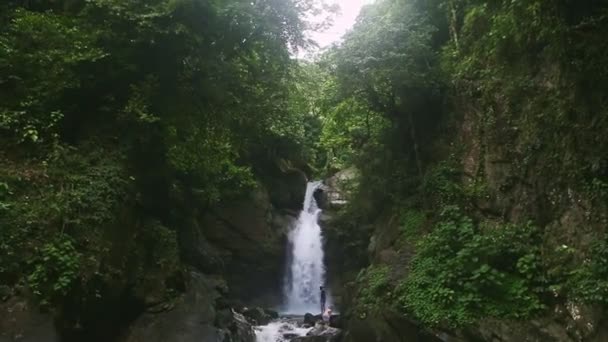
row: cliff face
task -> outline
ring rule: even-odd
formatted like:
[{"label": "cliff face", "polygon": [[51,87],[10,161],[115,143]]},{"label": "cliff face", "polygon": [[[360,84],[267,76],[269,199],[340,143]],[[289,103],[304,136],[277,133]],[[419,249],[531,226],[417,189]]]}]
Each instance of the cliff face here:
[{"label": "cliff face", "polygon": [[[583,168],[590,167],[597,157],[597,165],[603,165],[602,157],[584,153],[590,146],[585,146],[583,134],[599,134],[599,130],[595,133],[572,130],[563,130],[546,134],[548,127],[526,124],[527,116],[535,115],[524,110],[514,122],[508,123],[500,117],[509,117],[511,113],[494,113],[497,118],[494,124],[488,125],[482,113],[484,109],[468,105],[458,109],[463,115],[456,143],[462,147],[460,162],[464,175],[462,179],[463,184],[479,182],[485,185],[484,197],[475,200],[472,204],[480,220],[487,220],[519,223],[531,220],[540,227],[541,235],[538,247],[541,251],[543,268],[542,273],[548,277],[563,277],[568,272],[575,272],[599,257],[594,246],[605,237],[608,211],[606,205],[584,182],[593,182],[593,179],[582,177],[573,165]],[[573,294],[558,288],[552,293],[554,297],[544,312],[534,319],[527,321],[489,319],[481,321],[461,335],[461,339],[468,340],[475,337],[485,341],[496,339],[503,341],[601,341],[608,339],[605,311],[601,304],[583,304],[580,298],[573,298]],[[537,80],[547,92],[555,91],[552,86],[559,78],[559,70],[554,69]],[[589,125],[583,116],[572,120],[573,127]],[[533,102],[538,94],[531,94],[529,101]],[[533,104],[523,103],[522,108],[530,108]],[[606,146],[602,142],[597,148],[602,151]],[[467,103],[476,103],[469,98]]]},{"label": "cliff face", "polygon": [[[481,15],[471,11],[460,33],[460,48],[444,59],[450,80],[439,128],[429,145],[421,149],[424,176],[415,195],[386,203],[386,207],[348,226],[338,220],[330,223],[351,245],[363,240],[355,234],[361,230],[373,231],[365,242],[369,266],[352,279],[344,301],[352,332],[366,329],[388,341],[405,341],[396,327],[413,323],[413,332],[420,326],[446,341],[603,341],[607,339],[605,274],[606,236],[608,224],[607,189],[608,180],[606,95],[595,91],[606,84],[605,71],[596,67],[602,60],[589,45],[598,44],[600,22],[564,28],[554,21],[555,30],[522,37],[517,34],[526,30],[524,18],[515,25],[520,31],[508,33],[496,42],[492,35],[505,28],[490,20],[502,20],[515,14],[499,8],[492,16],[485,6]],[[351,198],[354,208],[366,208],[365,199]],[[349,334],[346,341],[360,341],[355,334]],[[550,14],[544,19],[560,21]],[[407,341],[425,340],[423,335]],[[535,49],[532,57],[526,49]]]}]

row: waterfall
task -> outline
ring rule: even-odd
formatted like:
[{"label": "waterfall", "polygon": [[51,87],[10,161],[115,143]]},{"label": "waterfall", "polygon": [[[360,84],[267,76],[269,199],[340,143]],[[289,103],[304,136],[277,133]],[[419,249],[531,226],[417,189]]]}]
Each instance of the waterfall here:
[{"label": "waterfall", "polygon": [[[323,251],[321,229],[318,223],[318,218],[321,211],[318,207],[313,193],[321,186],[321,182],[308,182],[303,205],[303,209],[300,213],[297,224],[289,233],[289,241],[291,249],[288,258],[289,265],[287,271],[285,289],[286,306],[285,311],[293,314],[314,313],[320,313],[320,286],[324,286],[325,276],[325,267],[323,263]],[[327,306],[330,300],[329,294],[327,294]]]}]

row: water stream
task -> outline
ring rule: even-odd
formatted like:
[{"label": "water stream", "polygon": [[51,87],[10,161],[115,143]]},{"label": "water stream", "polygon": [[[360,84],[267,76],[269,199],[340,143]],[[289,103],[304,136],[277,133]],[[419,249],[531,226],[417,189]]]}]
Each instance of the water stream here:
[{"label": "water stream", "polygon": [[312,329],[309,328],[300,327],[298,323],[294,320],[286,319],[273,322],[264,326],[256,327],[255,331],[256,337],[256,342],[281,342],[290,341],[293,337],[304,336]]},{"label": "water stream", "polygon": [[318,223],[318,217],[321,212],[314,197],[315,191],[321,186],[321,182],[308,182],[303,205],[303,209],[300,213],[296,226],[291,231],[289,235],[289,241],[291,248],[289,259],[290,263],[285,280],[285,311],[291,314],[303,314],[309,312],[315,314],[320,313],[320,292],[319,287],[325,285],[325,270],[321,229]]},{"label": "water stream", "polygon": [[[322,235],[318,220],[321,211],[314,197],[314,193],[322,185],[320,181],[308,182],[302,210],[299,215],[297,223],[292,229],[289,234],[288,266],[286,272],[284,283],[284,301],[283,315],[299,315],[300,319],[284,319],[273,322],[266,326],[256,327],[256,336],[257,342],[276,342],[287,341],[296,336],[305,336],[310,329],[301,327],[298,322],[305,313],[321,314],[319,286],[325,286],[325,270]],[[331,298],[328,291],[326,305],[331,305]]]}]

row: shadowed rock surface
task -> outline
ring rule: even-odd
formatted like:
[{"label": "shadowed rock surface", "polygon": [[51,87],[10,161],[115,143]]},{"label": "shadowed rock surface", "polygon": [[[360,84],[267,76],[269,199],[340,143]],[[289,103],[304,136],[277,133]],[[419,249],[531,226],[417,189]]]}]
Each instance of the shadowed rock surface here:
[{"label": "shadowed rock surface", "polygon": [[229,340],[235,342],[255,342],[255,337],[252,327],[242,315],[230,310],[228,315],[219,321],[215,308],[216,300],[220,297],[217,288],[218,284],[215,280],[205,278],[202,274],[192,273],[186,293],[174,302],[165,312],[155,313],[146,313],[139,317],[130,328],[123,342],[199,342],[203,341],[218,342]]}]

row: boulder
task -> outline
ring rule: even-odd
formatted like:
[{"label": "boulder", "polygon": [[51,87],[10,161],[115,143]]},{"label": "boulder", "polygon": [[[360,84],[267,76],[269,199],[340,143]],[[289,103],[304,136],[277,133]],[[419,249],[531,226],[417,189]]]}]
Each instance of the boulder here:
[{"label": "boulder", "polygon": [[292,342],[336,342],[341,340],[342,335],[342,331],[339,329],[331,327],[323,323],[318,323],[308,332],[306,336],[298,337],[292,339]]},{"label": "boulder", "polygon": [[340,315],[331,315],[329,323],[330,327],[341,329],[343,329],[343,323]]},{"label": "boulder", "polygon": [[314,315],[310,313],[306,313],[304,316],[303,324],[311,326],[314,326],[317,322],[322,321],[322,316],[320,315]]},{"label": "boulder", "polygon": [[254,324],[257,325],[267,325],[273,318],[269,315],[262,309],[258,307],[254,307],[256,308],[245,308],[242,313],[242,314]]},{"label": "boulder", "polygon": [[242,314],[233,311],[233,320],[228,330],[223,330],[223,341],[240,342],[256,342],[256,337],[253,328]]},{"label": "boulder", "polygon": [[279,313],[277,311],[269,309],[264,309],[265,314],[269,316],[272,319],[278,319],[279,317]]},{"label": "boulder", "polygon": [[337,340],[332,340],[331,338],[324,336],[305,336],[301,337],[297,337],[291,340],[291,342],[330,342],[339,341]]},{"label": "boulder", "polygon": [[191,271],[186,293],[181,297],[177,299],[168,307],[168,311],[154,313],[148,312],[137,318],[120,342],[189,342],[212,341],[255,342],[255,336],[252,327],[242,315],[230,309],[216,312],[215,307],[216,301],[220,295],[217,290],[221,281],[203,275]]}]

